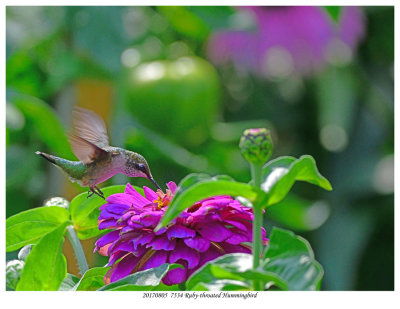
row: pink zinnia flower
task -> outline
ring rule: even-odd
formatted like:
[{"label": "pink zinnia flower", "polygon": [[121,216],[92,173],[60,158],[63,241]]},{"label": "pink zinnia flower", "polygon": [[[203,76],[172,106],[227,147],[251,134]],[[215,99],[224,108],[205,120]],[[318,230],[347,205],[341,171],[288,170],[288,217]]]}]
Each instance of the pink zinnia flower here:
[{"label": "pink zinnia flower", "polygon": [[238,10],[251,14],[254,19],[256,28],[254,31],[222,31],[214,33],[211,37],[208,46],[208,55],[215,64],[225,64],[230,61],[238,68],[245,71],[250,71],[266,77],[286,77],[295,71],[305,75],[321,68],[327,62],[336,63],[350,61],[354,50],[364,36],[365,30],[364,16],[361,9],[354,7],[343,7],[338,24],[334,23],[322,7],[306,6],[288,6],[286,7],[239,7]]},{"label": "pink zinnia flower", "polygon": [[[238,201],[229,196],[217,196],[199,201],[186,210],[168,226],[156,232],[154,230],[172,199],[177,188],[175,182],[168,182],[166,193],[159,190],[155,192],[147,187],[143,187],[145,196],[140,195],[128,182],[124,193],[113,194],[107,198],[107,203],[100,207],[99,229],[112,229],[114,230],[98,239],[95,250],[101,254],[110,257],[108,266],[112,266],[105,278],[106,283],[113,282],[135,272],[160,266],[165,263],[178,263],[184,267],[170,270],[163,279],[163,283],[169,285],[181,283],[205,263],[227,253],[241,252],[250,253],[251,249],[243,242],[252,242],[252,224],[253,216],[252,209],[244,206]],[[268,242],[262,229],[264,243]]]}]

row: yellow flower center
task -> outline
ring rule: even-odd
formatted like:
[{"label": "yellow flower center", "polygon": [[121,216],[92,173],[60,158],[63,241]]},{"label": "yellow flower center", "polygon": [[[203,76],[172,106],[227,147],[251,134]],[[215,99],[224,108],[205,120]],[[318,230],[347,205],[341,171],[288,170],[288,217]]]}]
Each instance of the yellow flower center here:
[{"label": "yellow flower center", "polygon": [[172,200],[172,193],[171,191],[167,189],[167,193],[164,194],[161,190],[157,190],[158,199],[153,200],[153,203],[157,204],[157,209],[159,209],[159,210],[169,205],[171,200]]},{"label": "yellow flower center", "polygon": [[163,198],[159,196],[156,200],[155,200],[152,202],[157,204],[157,209],[159,209],[159,210],[163,208],[165,205],[163,205]]}]

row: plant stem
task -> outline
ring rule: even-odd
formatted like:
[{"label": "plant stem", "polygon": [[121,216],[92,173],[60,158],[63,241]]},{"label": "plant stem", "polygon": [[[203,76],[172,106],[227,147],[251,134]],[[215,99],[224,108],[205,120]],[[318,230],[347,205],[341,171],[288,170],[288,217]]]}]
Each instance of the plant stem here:
[{"label": "plant stem", "polygon": [[[261,238],[261,230],[263,215],[262,209],[259,207],[254,207],[253,210],[254,214],[253,231],[253,268],[255,271],[258,267],[260,263],[261,247],[262,247]],[[258,280],[254,280],[254,289],[257,290],[262,290],[261,282]]]},{"label": "plant stem", "polygon": [[[263,219],[263,212],[260,204],[255,203],[253,206],[254,221],[253,224],[253,245],[252,249],[253,253],[253,269],[256,270],[260,263],[260,258],[262,245],[261,238],[261,230]],[[262,165],[250,164],[251,168],[251,173],[254,187],[260,188],[261,184],[262,176]],[[255,279],[253,280],[254,290],[263,290],[262,285],[262,281]]]},{"label": "plant stem", "polygon": [[72,225],[71,225],[67,227],[67,234],[68,238],[70,241],[74,251],[76,259],[77,259],[79,269],[81,274],[83,275],[88,269],[89,268],[86,259],[82,246],[78,237],[75,230]]},{"label": "plant stem", "polygon": [[253,186],[259,188],[261,187],[262,175],[262,164],[256,164],[250,163],[252,180],[253,180]]}]

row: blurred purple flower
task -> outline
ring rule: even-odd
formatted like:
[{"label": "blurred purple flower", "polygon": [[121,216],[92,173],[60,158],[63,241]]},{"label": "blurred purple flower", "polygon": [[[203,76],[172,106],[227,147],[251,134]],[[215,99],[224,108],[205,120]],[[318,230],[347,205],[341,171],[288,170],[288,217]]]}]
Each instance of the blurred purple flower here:
[{"label": "blurred purple flower", "polygon": [[253,15],[256,27],[255,31],[224,31],[215,33],[210,39],[208,46],[208,55],[215,64],[225,64],[231,61],[239,69],[253,72],[266,77],[275,78],[286,77],[295,71],[305,75],[321,68],[325,62],[336,64],[346,63],[350,61],[355,48],[364,35],[364,17],[360,8],[354,7],[342,7],[339,23],[335,23],[323,8],[307,6],[295,6],[291,7],[241,7],[237,9],[243,12],[248,12]]},{"label": "blurred purple flower", "polygon": [[[106,283],[114,282],[132,273],[159,266],[165,263],[178,263],[184,267],[170,270],[162,280],[167,285],[178,284],[184,281],[195,271],[205,263],[224,254],[238,252],[250,253],[251,249],[242,242],[252,242],[252,226],[253,216],[252,209],[244,206],[238,201],[229,196],[217,196],[200,201],[186,210],[167,227],[154,233],[154,229],[159,222],[173,197],[177,187],[174,182],[168,182],[166,194],[159,190],[155,192],[148,187],[144,187],[144,196],[140,195],[128,182],[124,193],[114,194],[107,198],[107,203],[100,207],[101,213],[99,217],[99,229],[114,229],[97,240],[95,250],[101,254],[110,257],[108,266],[112,266],[104,278]],[[264,244],[268,241],[265,237],[265,230],[262,229]]]}]

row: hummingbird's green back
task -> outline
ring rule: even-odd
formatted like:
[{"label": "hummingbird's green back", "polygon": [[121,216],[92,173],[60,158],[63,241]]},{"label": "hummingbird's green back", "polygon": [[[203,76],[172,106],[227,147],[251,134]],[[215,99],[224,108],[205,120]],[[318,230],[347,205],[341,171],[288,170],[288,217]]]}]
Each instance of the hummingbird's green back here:
[{"label": "hummingbird's green back", "polygon": [[71,178],[74,178],[74,180],[81,180],[84,175],[85,175],[87,168],[83,162],[79,161],[72,161],[61,158],[59,158],[55,157],[54,159],[56,163],[55,164],[68,174]]}]

